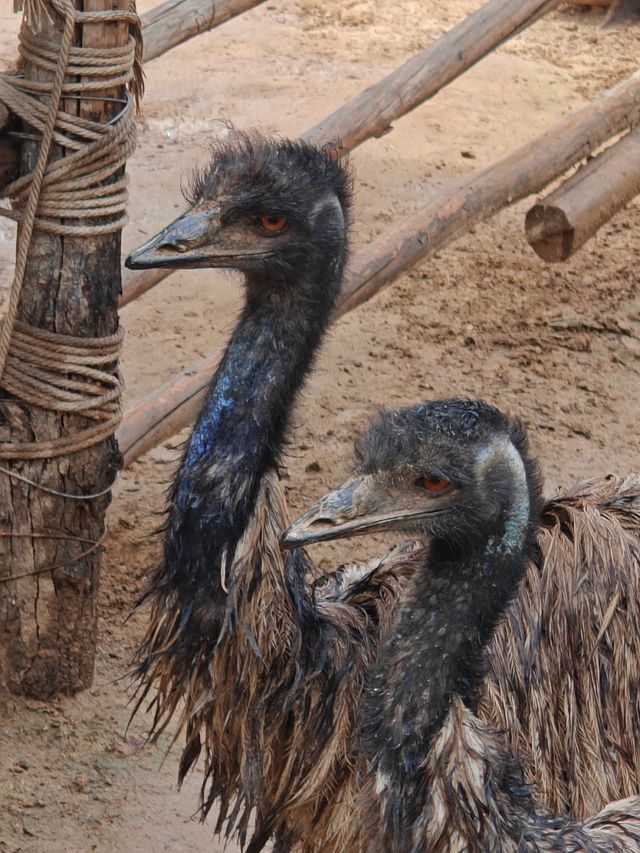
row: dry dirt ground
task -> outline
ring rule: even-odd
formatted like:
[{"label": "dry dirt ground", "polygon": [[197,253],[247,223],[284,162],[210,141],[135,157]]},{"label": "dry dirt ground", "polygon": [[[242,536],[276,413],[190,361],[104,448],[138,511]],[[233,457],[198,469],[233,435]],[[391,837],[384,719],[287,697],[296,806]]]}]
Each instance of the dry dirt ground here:
[{"label": "dry dirt ground", "polygon": [[[544,464],[548,490],[584,475],[638,470],[637,396],[640,370],[640,207],[637,201],[617,217],[569,264],[552,267],[535,258],[523,238],[524,203],[508,210],[402,278],[394,286],[335,325],[299,407],[291,442],[289,498],[295,512],[345,476],[353,437],[377,404],[397,406],[428,397],[456,394],[480,395],[524,417]],[[129,710],[124,673],[145,621],[144,614],[124,623],[144,573],[159,552],[155,528],[180,436],[149,453],[119,478],[111,508],[100,598],[99,655],[94,689],[48,705],[0,695],[0,851],[35,853],[218,851],[211,827],[192,820],[198,789],[197,773],[179,794],[175,788],[177,750],[168,753],[168,736],[158,748],[144,745],[146,719],[140,715],[125,738]],[[183,207],[179,183],[224,119],[288,135],[299,134],[478,7],[479,0],[274,0],[148,65],[147,91],[140,123],[140,145],[131,162],[131,211],[124,241],[126,250],[145,240]],[[396,126],[392,133],[363,145],[352,158],[357,178],[356,245],[366,242],[409,213],[445,183],[494,160],[633,71],[640,55],[640,27],[602,32],[600,12],[564,7],[509,43]],[[196,271],[175,275],[122,312],[127,332],[124,363],[129,402],[224,343],[240,301],[236,279]],[[4,2],[0,11],[0,54],[7,62],[15,56],[17,20]],[[3,285],[10,280],[13,233],[11,224],[0,220]],[[326,561],[342,560],[350,553],[345,545],[324,550]]]}]

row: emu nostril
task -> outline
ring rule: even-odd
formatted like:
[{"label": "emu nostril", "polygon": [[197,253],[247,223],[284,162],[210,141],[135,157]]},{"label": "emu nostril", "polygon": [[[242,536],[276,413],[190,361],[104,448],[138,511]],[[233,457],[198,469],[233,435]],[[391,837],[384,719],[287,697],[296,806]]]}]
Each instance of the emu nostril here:
[{"label": "emu nostril", "polygon": [[309,528],[311,529],[319,527],[325,527],[329,524],[336,524],[336,518],[322,517],[318,517],[309,524]]},{"label": "emu nostril", "polygon": [[179,253],[185,253],[189,250],[189,246],[187,243],[180,241],[167,241],[160,247],[161,249]]}]

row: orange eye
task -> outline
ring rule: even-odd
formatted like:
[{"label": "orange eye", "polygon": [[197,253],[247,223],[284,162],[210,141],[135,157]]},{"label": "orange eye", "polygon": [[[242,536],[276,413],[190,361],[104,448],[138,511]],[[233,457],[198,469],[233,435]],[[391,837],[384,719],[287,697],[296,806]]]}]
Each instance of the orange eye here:
[{"label": "orange eye", "polygon": [[266,231],[274,234],[282,231],[287,226],[287,218],[282,215],[268,215],[267,214],[259,216],[259,223]]},{"label": "orange eye", "polygon": [[419,477],[416,481],[416,485],[431,493],[439,493],[443,492],[451,485],[450,481],[439,478],[435,476],[426,475]]}]

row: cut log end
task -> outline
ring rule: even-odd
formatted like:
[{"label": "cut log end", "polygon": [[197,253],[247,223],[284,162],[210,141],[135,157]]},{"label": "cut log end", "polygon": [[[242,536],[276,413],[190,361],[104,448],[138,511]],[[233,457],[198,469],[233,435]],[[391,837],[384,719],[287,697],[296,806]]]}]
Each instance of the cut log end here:
[{"label": "cut log end", "polygon": [[640,128],[636,128],[593,158],[548,197],[534,206],[527,215],[525,225],[527,239],[534,250],[543,259],[552,262],[564,261],[594,236],[601,227],[640,192]]},{"label": "cut log end", "polygon": [[564,261],[570,257],[573,251],[575,234],[575,230],[568,221],[564,212],[559,208],[540,203],[533,206],[527,213],[525,221],[525,231],[527,240],[533,249],[540,258],[548,262],[555,263]]}]

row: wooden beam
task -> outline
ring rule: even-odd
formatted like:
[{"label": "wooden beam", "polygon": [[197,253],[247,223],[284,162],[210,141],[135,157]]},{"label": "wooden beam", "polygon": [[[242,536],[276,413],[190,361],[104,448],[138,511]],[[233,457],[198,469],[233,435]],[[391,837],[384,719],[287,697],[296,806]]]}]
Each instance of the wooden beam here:
[{"label": "wooden beam", "polygon": [[640,129],[636,128],[589,162],[547,198],[533,206],[526,215],[525,230],[527,240],[538,256],[549,262],[565,261],[596,233],[598,229],[640,192]]},{"label": "wooden beam", "polygon": [[[429,99],[502,43],[531,24],[557,5],[560,0],[491,0],[422,51],[374,85],[355,96],[340,108],[304,134],[302,138],[317,144],[327,141],[339,141],[341,153],[345,154],[369,138],[379,136],[389,129],[392,122],[406,114]],[[123,292],[120,305],[124,306],[169,276],[172,270],[153,271],[154,273],[125,271],[123,275]]]},{"label": "wooden beam", "polygon": [[[100,548],[96,546],[104,532],[104,515],[110,500],[109,490],[121,461],[114,437],[68,456],[4,463],[25,481],[3,473],[0,477],[0,662],[0,676],[10,690],[43,699],[59,693],[73,693],[92,684],[95,654]],[[58,334],[85,337],[101,337],[113,334],[118,328],[117,299],[120,287],[120,232],[86,237],[50,233],[34,229],[18,312],[18,321]],[[0,438],[3,442],[53,441],[94,423],[79,415],[41,409],[3,393]],[[120,22],[77,25],[75,43],[109,48],[126,44],[129,28]],[[110,88],[90,100],[72,101],[83,117],[106,123],[115,115],[125,94],[124,87]],[[76,0],[83,11],[129,10],[131,0]],[[40,34],[55,46],[61,39],[61,17],[43,15]],[[22,143],[21,172],[32,172],[40,143],[27,139]],[[40,483],[58,492],[102,496],[89,500],[73,500],[37,489],[29,483]],[[51,72],[25,61],[25,79],[51,79]],[[59,159],[63,151],[54,145],[49,159]]]},{"label": "wooden beam", "polygon": [[139,401],[133,404],[124,417],[117,434],[118,441],[123,457],[123,464],[125,468],[150,449],[173,435],[194,420],[200,408],[202,400],[214,371],[223,352],[217,351],[203,360],[193,367],[179,374]]},{"label": "wooden beam", "polygon": [[122,291],[119,302],[120,309],[141,296],[154,287],[170,275],[171,271],[161,268],[136,272],[125,269],[122,272]]},{"label": "wooden beam", "polygon": [[473,174],[456,187],[442,191],[430,202],[389,232],[358,253],[343,282],[339,315],[345,313],[373,296],[408,268],[441,249],[454,239],[505,207],[542,189],[613,136],[640,122],[640,70],[629,78],[606,92],[595,101],[562,119],[549,129],[491,166]]},{"label": "wooden beam", "polygon": [[202,33],[217,27],[232,18],[264,2],[264,0],[168,0],[141,16],[143,28],[144,50],[143,59],[147,62],[162,55],[174,47]]},{"label": "wooden beam", "polygon": [[[541,189],[614,135],[640,122],[640,71],[582,109],[564,118],[550,129],[488,168],[475,172],[457,186],[442,191],[421,209],[355,255],[343,281],[336,316],[342,315],[373,296],[407,269],[440,249],[501,209]],[[149,449],[192,422],[217,362],[217,353],[201,362],[133,405],[126,414],[118,434],[125,467]]]}]

